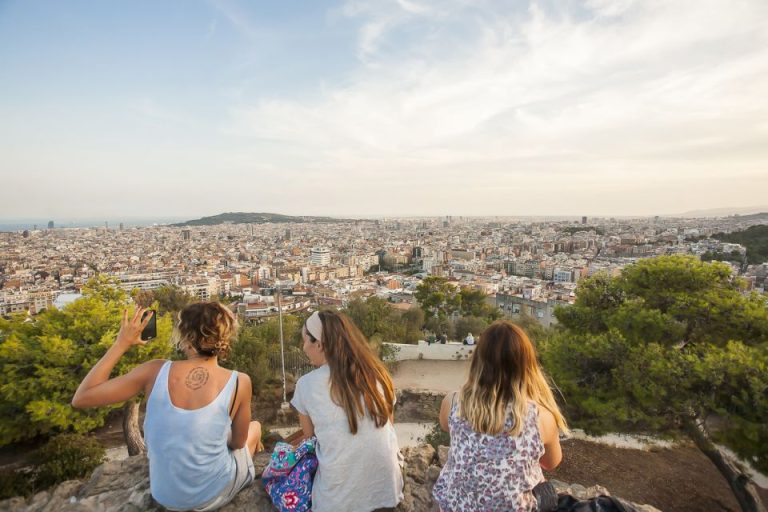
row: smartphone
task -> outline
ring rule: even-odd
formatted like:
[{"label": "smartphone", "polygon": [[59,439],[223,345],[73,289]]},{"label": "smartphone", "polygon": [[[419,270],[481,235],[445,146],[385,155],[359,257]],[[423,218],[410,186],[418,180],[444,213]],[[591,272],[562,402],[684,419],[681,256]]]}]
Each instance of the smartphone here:
[{"label": "smartphone", "polygon": [[146,341],[153,339],[157,336],[156,323],[156,310],[148,310],[144,312],[142,318],[142,322],[146,317],[147,314],[153,313],[146,327],[142,330],[141,335],[141,340]]}]

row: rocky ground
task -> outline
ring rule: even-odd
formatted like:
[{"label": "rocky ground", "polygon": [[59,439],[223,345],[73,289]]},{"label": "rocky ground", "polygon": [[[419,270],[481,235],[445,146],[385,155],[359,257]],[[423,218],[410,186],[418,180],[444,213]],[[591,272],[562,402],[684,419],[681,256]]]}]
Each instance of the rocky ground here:
[{"label": "rocky ground", "polygon": [[[149,492],[149,479],[147,459],[143,454],[123,460],[108,462],[96,469],[88,481],[68,481],[51,490],[43,491],[28,499],[14,498],[0,502],[0,510],[14,512],[132,512],[145,511],[160,512],[164,510],[154,502]],[[404,449],[405,461],[405,498],[395,512],[431,512],[437,510],[431,496],[431,489],[447,456],[448,448],[442,447],[437,451],[428,445]],[[259,480],[239,493],[235,500],[220,510],[224,512],[269,512],[274,510]],[[599,486],[589,488],[579,485],[570,485],[558,482],[556,486],[560,492],[566,492],[581,499],[608,493],[605,489]],[[268,454],[263,453],[254,460],[259,475],[268,461]],[[636,505],[638,512],[659,512],[652,506]]]}]

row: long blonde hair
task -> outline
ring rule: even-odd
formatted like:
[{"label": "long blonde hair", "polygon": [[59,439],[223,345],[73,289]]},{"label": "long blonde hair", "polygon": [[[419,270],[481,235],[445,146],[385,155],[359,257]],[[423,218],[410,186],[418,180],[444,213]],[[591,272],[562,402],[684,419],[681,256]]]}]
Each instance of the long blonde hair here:
[{"label": "long blonde hair", "polygon": [[529,401],[533,401],[553,414],[560,431],[568,433],[567,424],[555,400],[547,378],[544,374],[537,360],[535,348],[522,328],[506,320],[497,320],[483,332],[472,356],[469,377],[459,392],[460,415],[469,422],[475,432],[497,435],[503,431],[507,415],[507,406],[512,403],[513,426],[508,435],[516,436],[521,433],[527,415]]},{"label": "long blonde hair", "polygon": [[358,420],[368,413],[378,428],[386,425],[393,413],[394,396],[394,388],[391,376],[384,365],[369,346],[364,335],[346,315],[334,311],[327,310],[318,312],[322,325],[322,337],[323,349],[330,372],[330,389],[332,400],[345,411],[351,433],[356,434],[358,430]]}]

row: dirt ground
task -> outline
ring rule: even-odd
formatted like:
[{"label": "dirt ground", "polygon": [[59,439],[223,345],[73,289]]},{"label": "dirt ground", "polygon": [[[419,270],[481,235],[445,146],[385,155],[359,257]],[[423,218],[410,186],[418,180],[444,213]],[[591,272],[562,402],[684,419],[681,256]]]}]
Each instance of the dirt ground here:
[{"label": "dirt ground", "polygon": [[[650,504],[666,512],[701,511],[711,512],[740,510],[727,483],[714,466],[702,453],[693,447],[678,447],[670,449],[658,449],[651,451],[617,448],[582,440],[571,439],[563,442],[563,462],[555,471],[546,473],[547,477],[570,483],[578,483],[585,486],[600,485],[608,489],[611,494],[638,503]],[[762,493],[764,500],[768,499],[768,490]]]},{"label": "dirt ground", "polygon": [[444,393],[456,390],[463,384],[466,379],[469,367],[469,361],[461,361],[413,360],[399,362],[396,370],[393,375],[394,384],[396,389],[414,389],[434,391]]},{"label": "dirt ground", "polygon": [[[564,459],[559,468],[545,476],[572,484],[577,483],[585,486],[600,485],[608,489],[611,494],[637,503],[650,504],[665,512],[716,512],[727,511],[736,512],[740,510],[727,483],[709,460],[694,447],[657,448],[650,451],[634,449],[618,448],[584,440],[571,439],[563,442]],[[465,380],[469,365],[467,361],[416,361],[402,361],[393,376],[396,388],[405,389],[418,389],[446,392],[458,389]],[[768,504],[768,490],[761,489],[762,500]]]}]

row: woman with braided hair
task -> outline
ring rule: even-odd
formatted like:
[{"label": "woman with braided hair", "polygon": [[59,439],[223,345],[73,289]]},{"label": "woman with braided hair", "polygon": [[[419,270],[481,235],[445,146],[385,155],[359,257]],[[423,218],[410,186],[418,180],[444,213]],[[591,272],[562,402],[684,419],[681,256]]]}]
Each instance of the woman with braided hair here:
[{"label": "woman with braided hair", "polygon": [[150,318],[143,308],[138,308],[132,317],[125,311],[116,341],[91,370],[79,386],[71,403],[76,408],[97,407],[126,401],[143,392],[148,398],[144,426],[150,469],[150,490],[155,500],[169,510],[211,511],[225,505],[254,478],[253,454],[260,447],[261,425],[251,419],[251,380],[247,375],[219,367],[218,360],[228,355],[231,341],[237,331],[237,319],[229,309],[217,302],[202,302],[189,305],[180,312],[173,336],[177,348],[186,358],[178,361],[156,360],[143,363],[126,374],[110,379],[110,373],[119,360],[132,346],[145,344],[140,335]]}]

